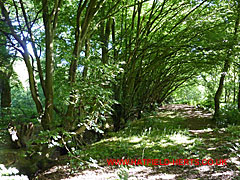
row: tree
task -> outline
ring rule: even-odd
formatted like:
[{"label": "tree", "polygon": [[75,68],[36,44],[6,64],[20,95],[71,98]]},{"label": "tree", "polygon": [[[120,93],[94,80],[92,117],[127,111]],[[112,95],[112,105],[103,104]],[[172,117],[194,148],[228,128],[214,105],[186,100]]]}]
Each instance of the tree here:
[{"label": "tree", "polygon": [[[27,2],[20,0],[18,4],[17,1],[5,1],[1,0],[0,4],[2,15],[1,19],[7,24],[7,27],[1,31],[11,43],[13,48],[21,54],[27,68],[29,76],[29,81],[32,98],[34,101],[41,120],[42,127],[46,130],[56,128],[56,124],[60,124],[53,121],[54,115],[53,111],[55,111],[61,119],[60,126],[63,126],[67,130],[76,130],[76,132],[81,133],[85,130],[86,126],[82,126],[78,131],[74,125],[79,124],[79,120],[76,116],[78,108],[77,107],[78,102],[77,99],[78,93],[77,86],[79,62],[81,58],[80,53],[84,50],[84,46],[86,43],[86,58],[89,51],[88,48],[93,29],[92,22],[97,20],[97,16],[105,1],[101,0],[97,1],[97,0],[74,1],[78,6],[71,6],[71,10],[68,9],[69,5],[69,2],[63,2],[60,0],[53,1],[43,0],[40,5],[34,1]],[[58,71],[57,63],[61,63],[68,58],[69,65],[67,86],[68,100],[66,96],[62,99],[54,98],[54,89],[59,84],[54,84],[54,78],[57,77],[53,74]],[[68,37],[72,40],[67,45],[72,52],[68,51],[67,56],[65,49],[62,39],[57,37],[65,33],[65,27],[67,27],[70,34],[63,40],[68,41]],[[67,107],[60,107],[61,111],[54,103],[58,101],[68,101]],[[39,96],[39,92],[37,80],[38,77],[40,80],[40,86],[43,91],[44,97]],[[56,58],[58,55],[61,56],[62,51],[65,55],[63,59]],[[111,5],[112,10],[116,7],[118,3]],[[42,24],[44,28],[44,33],[42,30],[38,29]],[[46,49],[43,56],[41,49]],[[106,17],[102,17],[99,22],[103,21]],[[83,72],[87,73],[87,66]],[[75,12],[73,17],[71,16],[72,12]],[[54,44],[56,40],[59,44]],[[29,49],[31,45],[32,50]],[[64,76],[61,81],[66,77]],[[58,29],[58,23],[60,27]],[[69,14],[69,16],[64,15]]]},{"label": "tree", "polygon": [[215,111],[214,116],[215,120],[219,115],[220,105],[220,98],[223,90],[225,77],[228,72],[229,69],[231,64],[231,57],[233,54],[234,50],[233,50],[235,45],[237,44],[237,40],[239,24],[240,12],[240,2],[238,1],[234,1],[235,7],[236,17],[235,18],[234,32],[232,36],[232,39],[229,40],[229,43],[226,55],[224,62],[224,64],[221,75],[218,88],[215,95],[214,99],[215,103]]},{"label": "tree", "polygon": [[112,40],[118,39],[118,41],[113,41],[112,57],[119,62],[123,62],[124,73],[120,74],[117,78],[119,82],[114,89],[115,97],[120,104],[114,106],[116,112],[114,115],[116,127],[118,131],[121,118],[126,120],[137,114],[141,118],[141,113],[149,104],[157,102],[161,104],[167,97],[185,82],[191,78],[197,75],[202,71],[209,71],[213,66],[212,59],[207,60],[202,54],[203,49],[201,47],[202,44],[207,45],[205,39],[214,28],[224,23],[220,22],[213,24],[206,20],[207,15],[214,18],[216,11],[211,4],[205,1],[191,3],[179,1],[174,2],[166,1],[161,2],[153,1],[151,5],[144,1],[134,1],[128,3],[134,7],[130,10],[122,9],[121,15],[115,16],[116,21],[121,23],[114,26]]}]

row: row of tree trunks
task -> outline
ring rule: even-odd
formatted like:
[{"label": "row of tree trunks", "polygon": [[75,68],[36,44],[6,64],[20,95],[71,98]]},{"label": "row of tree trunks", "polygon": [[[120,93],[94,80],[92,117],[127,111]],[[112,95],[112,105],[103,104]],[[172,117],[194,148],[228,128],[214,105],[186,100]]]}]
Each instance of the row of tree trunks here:
[{"label": "row of tree trunks", "polygon": [[[72,89],[69,99],[70,103],[67,110],[66,117],[63,121],[64,128],[67,130],[72,130],[76,127],[72,127],[72,125],[76,123],[74,118],[76,113],[76,107],[75,109],[76,100],[74,88],[74,86],[76,82],[76,76],[77,72],[78,62],[80,55],[80,53],[83,49],[83,45],[84,47],[85,43],[89,43],[89,40],[86,38],[90,38],[89,30],[92,20],[100,8],[102,4],[104,1],[90,0],[91,1],[83,1],[85,2],[80,1],[78,5],[76,24],[75,33],[75,42],[69,72],[69,79],[70,85]],[[83,14],[83,10],[86,9],[86,12],[84,16]],[[84,73],[86,76],[86,71],[87,69],[86,68]],[[86,52],[89,50],[85,50]],[[85,47],[88,48],[88,46]]]},{"label": "row of tree trunks", "polygon": [[[224,62],[224,67],[223,67],[219,83],[219,85],[214,98],[215,105],[215,109],[214,118],[215,119],[219,117],[220,105],[220,100],[224,86],[224,81],[227,74],[229,70],[231,64],[230,57],[232,54],[234,46],[237,44],[238,37],[237,39],[239,27],[240,13],[240,3],[238,3],[237,10],[237,16],[235,22],[234,32],[233,37],[233,41],[232,41],[228,51],[227,53],[227,57],[224,58],[226,58]],[[238,107],[240,110],[240,102],[238,102],[239,106]],[[239,96],[238,94],[239,98],[240,98],[240,93]],[[240,99],[237,100],[240,101]],[[240,87],[239,88],[240,90]]]},{"label": "row of tree trunks", "polygon": [[[41,119],[42,126],[45,130],[55,128],[52,127],[53,121],[53,111],[58,109],[54,105],[54,84],[53,80],[54,76],[54,40],[56,37],[57,22],[62,0],[54,0],[53,2],[49,0],[41,0],[41,5],[42,9],[38,11],[42,13],[42,17],[44,25],[45,35],[45,76],[43,75],[44,71],[42,67],[37,48],[38,46],[34,40],[33,31],[32,27],[35,21],[28,17],[28,13],[25,9],[26,4],[21,0],[19,0],[19,6],[13,1],[16,13],[16,21],[13,25],[13,20],[9,17],[10,13],[4,1],[0,0],[0,6],[2,15],[9,30],[1,30],[12,45],[22,56],[26,65],[28,71],[30,88],[32,98],[35,103],[38,113]],[[84,46],[86,42],[86,57],[88,56],[90,50],[89,46],[91,33],[89,31],[92,20],[102,6],[105,1],[103,0],[86,0],[84,1],[79,1],[75,29],[75,41],[69,72],[69,83],[72,88],[69,98],[70,103],[69,104],[66,112],[63,116],[62,126],[67,130],[72,130],[76,127],[72,127],[75,120],[76,110],[75,103],[76,103],[74,87],[76,82],[76,77],[79,58]],[[45,97],[40,100],[36,77],[36,76],[40,76],[40,84]],[[29,52],[28,49],[27,44],[32,45],[33,52]],[[86,76],[87,68],[84,68],[84,76]],[[35,69],[34,61],[36,61],[37,66],[37,70]],[[17,32],[16,27],[19,27],[20,34]],[[23,16],[22,20],[20,23],[19,16]],[[17,40],[20,47],[15,46]],[[109,30],[111,25],[107,23]],[[106,30],[108,35],[111,31]],[[22,29],[23,25],[24,22],[24,30]],[[38,18],[38,14],[36,14],[36,18]],[[6,89],[9,86],[5,86]]]}]

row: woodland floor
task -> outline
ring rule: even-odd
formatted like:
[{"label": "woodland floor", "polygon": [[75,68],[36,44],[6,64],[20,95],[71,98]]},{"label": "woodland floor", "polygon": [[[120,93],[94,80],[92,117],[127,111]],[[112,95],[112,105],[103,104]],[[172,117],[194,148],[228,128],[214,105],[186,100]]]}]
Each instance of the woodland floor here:
[{"label": "woodland floor", "polygon": [[[120,176],[125,174],[125,179],[160,179],[236,179],[240,179],[240,149],[239,145],[240,137],[240,130],[239,126],[229,126],[224,128],[216,127],[215,123],[211,120],[212,114],[208,111],[188,105],[167,105],[152,113],[145,114],[145,117],[140,120],[132,122],[123,130],[117,133],[109,133],[103,140],[85,148],[78,153],[80,158],[87,161],[91,158],[97,161],[96,168],[90,168],[80,169],[81,164],[75,164],[76,171],[72,172],[70,170],[69,165],[56,166],[38,175],[38,179],[45,180],[54,180],[61,179],[66,180],[89,179],[121,179]],[[206,165],[202,166],[188,165],[181,166],[179,165],[157,166],[130,166],[126,167],[120,166],[108,166],[106,160],[111,158],[122,159],[123,157],[126,159],[191,159],[227,159],[227,165],[221,166],[212,166]]]},{"label": "woodland floor", "polygon": [[[151,114],[146,114],[144,118],[139,121],[133,122],[126,128],[117,134],[111,134],[103,140],[87,147],[80,153],[80,157],[88,159],[90,157],[98,161],[98,168],[89,168],[71,173],[68,166],[61,166],[55,167],[39,175],[39,179],[68,179],[72,180],[83,179],[120,179],[121,174],[129,179],[239,179],[239,169],[240,165],[239,156],[239,149],[240,134],[239,127],[230,126],[226,128],[216,128],[215,123],[211,120],[212,116],[211,112],[193,106],[183,105],[168,105],[161,108],[156,112]],[[100,159],[114,158],[119,159],[124,158],[135,158],[182,159],[186,158],[203,159],[227,159],[227,165],[221,166],[189,166],[187,165],[183,166],[175,165],[147,167],[148,166],[134,166],[130,167],[108,166],[106,161]]]}]

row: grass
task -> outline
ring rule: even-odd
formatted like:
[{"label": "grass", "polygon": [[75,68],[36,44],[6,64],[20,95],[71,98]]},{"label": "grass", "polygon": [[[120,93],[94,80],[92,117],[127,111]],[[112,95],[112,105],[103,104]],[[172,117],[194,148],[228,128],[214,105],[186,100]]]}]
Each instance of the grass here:
[{"label": "grass", "polygon": [[[169,174],[169,177],[178,177],[178,179],[186,179],[191,174],[196,178],[211,178],[215,177],[228,179],[228,177],[237,177],[239,172],[240,164],[239,158],[240,156],[239,148],[240,140],[240,130],[239,126],[229,126],[225,128],[219,128],[215,126],[210,129],[206,124],[206,119],[200,117],[191,119],[180,111],[165,110],[167,111],[154,112],[146,114],[141,120],[130,122],[125,129],[115,133],[115,132],[108,133],[104,139],[89,146],[87,146],[77,152],[78,157],[86,161],[93,159],[102,167],[107,166],[107,159],[171,159],[228,159],[228,167],[220,167],[216,166],[208,167],[208,170],[201,167],[179,166],[174,167],[172,166],[158,167],[158,172],[154,173],[162,173],[161,177],[168,177],[163,174]],[[128,175],[126,167],[118,167],[120,174],[119,178],[124,179],[122,174]],[[230,170],[235,173],[225,175]],[[216,176],[213,172],[215,171],[219,173]],[[131,175],[135,176],[136,174]]]},{"label": "grass", "polygon": [[134,158],[165,159],[182,159],[191,157],[194,153],[194,155],[202,156],[201,152],[197,150],[201,143],[201,138],[191,136],[187,128],[182,127],[181,124],[185,119],[181,117],[177,117],[176,114],[171,114],[171,116],[164,116],[168,113],[160,113],[154,116],[150,114],[146,114],[144,118],[138,121],[133,122],[129,124],[126,128],[118,132],[114,133],[113,132],[108,134],[109,137],[96,143],[84,148],[83,150],[79,151],[79,156],[85,160],[87,160],[91,157],[99,161],[111,158],[119,159],[123,158],[136,159]]}]

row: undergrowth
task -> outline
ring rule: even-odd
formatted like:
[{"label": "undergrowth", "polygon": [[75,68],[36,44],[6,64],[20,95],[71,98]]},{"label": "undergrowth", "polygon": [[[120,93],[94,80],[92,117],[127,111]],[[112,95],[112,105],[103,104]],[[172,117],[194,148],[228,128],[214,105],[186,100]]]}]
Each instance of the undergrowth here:
[{"label": "undergrowth", "polygon": [[[181,126],[181,122],[185,120],[184,118],[175,116],[171,116],[165,117],[166,113],[159,113],[156,115],[146,114],[144,118],[140,120],[129,123],[126,128],[118,132],[112,132],[107,134],[105,139],[102,140],[75,152],[75,155],[84,160],[84,161],[88,161],[90,159],[95,159],[98,163],[103,165],[107,165],[106,159],[166,159],[180,159],[189,158],[194,155],[194,156],[203,157],[202,151],[199,151],[197,147],[201,145],[201,141],[199,138],[190,136],[188,129]],[[72,164],[75,164],[75,168],[80,168],[77,162],[79,160],[72,160]]]},{"label": "undergrowth", "polygon": [[236,106],[237,105],[227,105],[223,107],[220,111],[219,116],[216,120],[217,120],[217,125],[221,126],[222,127],[226,127],[228,125],[240,125],[240,113]]}]

